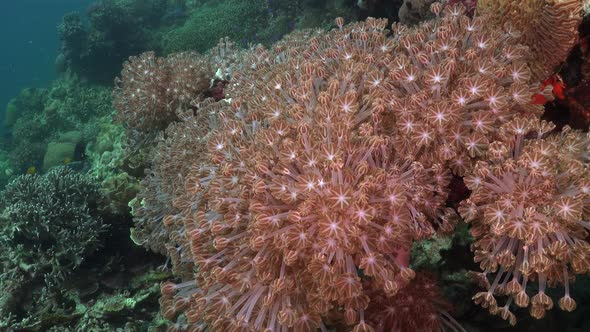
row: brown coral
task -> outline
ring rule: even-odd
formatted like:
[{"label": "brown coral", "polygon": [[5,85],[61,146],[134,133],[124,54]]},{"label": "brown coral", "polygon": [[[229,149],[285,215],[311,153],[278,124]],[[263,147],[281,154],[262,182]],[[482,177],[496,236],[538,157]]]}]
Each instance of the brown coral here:
[{"label": "brown coral", "polygon": [[[143,245],[158,253],[167,254],[171,259],[173,270],[177,276],[190,276],[192,261],[189,250],[182,250],[183,245],[179,239],[183,237],[170,221],[181,209],[174,204],[178,197],[184,195],[188,174],[193,164],[197,164],[205,158],[205,153],[207,136],[217,124],[216,116],[221,105],[210,98],[205,98],[208,92],[209,85],[214,79],[212,62],[216,64],[215,79],[223,81],[230,78],[234,70],[248,65],[243,57],[249,52],[237,50],[229,40],[223,39],[205,55],[186,53],[173,54],[163,59],[155,58],[153,53],[146,53],[137,58],[132,58],[125,65],[121,86],[117,87],[114,92],[119,121],[125,121],[128,126],[127,136],[134,143],[140,144],[148,138],[151,145],[155,147],[145,162],[149,165],[146,178],[141,182],[141,189],[135,200],[131,202],[136,227],[132,231],[132,237],[135,242]],[[162,99],[151,100],[145,96],[151,93],[162,93]],[[137,70],[142,68],[146,70],[142,74]],[[142,91],[134,93],[134,88]],[[152,75],[159,79],[150,79]]]},{"label": "brown coral", "polygon": [[210,63],[207,58],[196,53],[180,53],[171,55],[165,58],[156,57],[153,52],[147,52],[136,57],[132,57],[124,64],[120,79],[115,79],[115,88],[113,94],[113,103],[117,111],[117,121],[124,124],[129,131],[128,135],[132,143],[140,143],[148,136],[163,130],[172,122],[177,120],[176,112],[192,107],[197,103],[202,100],[211,80],[214,76],[214,72]]},{"label": "brown coral", "polygon": [[520,33],[518,41],[530,47],[532,52],[529,60],[531,64],[533,76],[538,80],[548,79],[554,72],[557,66],[566,60],[568,53],[576,43],[578,37],[577,30],[582,18],[583,0],[526,0],[522,1],[502,0],[477,0],[477,10],[479,14],[491,13],[492,22],[499,26],[509,25]]},{"label": "brown coral", "polygon": [[[496,280],[475,300],[513,323],[509,305],[498,307],[494,296],[511,293],[518,305],[527,303],[526,282],[538,279],[542,292],[532,300],[533,316],[538,317],[552,304],[543,290],[562,281],[566,286],[570,274],[589,268],[582,239],[586,225],[575,218],[586,199],[571,174],[584,174],[589,154],[573,142],[581,138],[568,132],[552,140],[545,136],[550,126],[535,126],[541,107],[529,104],[538,87],[535,76],[527,64],[531,49],[518,43],[520,37],[511,28],[484,24],[491,16],[466,17],[462,6],[432,5],[436,19],[412,29],[394,23],[391,35],[384,20],[374,19],[347,25],[339,17],[336,29],[327,33],[309,31],[294,33],[270,49],[258,48],[241,57],[224,92],[226,98],[215,105],[216,125],[200,127],[199,110],[191,109],[180,123],[171,127],[154,169],[165,181],[167,209],[156,209],[144,219],[163,219],[145,234],[164,229],[169,238],[150,237],[165,244],[180,282],[162,284],[162,311],[168,320],[184,315],[170,330],[264,330],[306,331],[334,327],[356,331],[389,330],[401,326],[419,326],[408,316],[397,320],[381,319],[394,297],[408,291],[400,303],[413,303],[406,297],[424,293],[409,266],[408,248],[414,240],[453,230],[453,211],[444,207],[451,171],[465,179],[473,194],[460,211],[472,224],[477,258],[486,272],[480,279],[484,284],[491,274]],[[522,232],[523,222],[496,226],[488,207],[505,203],[506,212],[529,222]],[[541,154],[547,144],[552,153],[565,146],[557,161]],[[442,321],[429,317],[425,329],[438,330]],[[568,311],[576,305],[568,294],[559,303]],[[565,257],[566,271],[557,271],[557,257]],[[505,201],[507,197],[523,204],[514,206]],[[200,128],[197,137],[191,137],[192,127]],[[547,190],[529,189],[531,183]]]},{"label": "brown coral", "polygon": [[[485,160],[480,162],[465,179],[466,184],[473,192],[470,198],[463,202],[460,211],[464,219],[472,224],[471,231],[476,240],[474,245],[475,259],[484,271],[480,278],[487,291],[478,293],[474,298],[476,302],[494,313],[499,313],[514,325],[516,319],[508,312],[512,302],[521,307],[531,306],[531,315],[540,319],[553,305],[553,300],[545,293],[546,287],[565,286],[565,295],[559,302],[561,309],[569,311],[575,309],[575,302],[569,295],[569,285],[574,275],[590,272],[590,245],[586,240],[590,226],[587,221],[590,204],[590,175],[586,165],[590,157],[590,138],[585,134],[565,128],[561,134],[545,137],[554,126],[544,122],[515,119],[503,127],[503,140],[494,142]],[[537,281],[539,286],[537,294],[530,299],[526,284]],[[510,298],[504,305],[498,305],[496,295]],[[487,275],[493,279],[490,285]]]},{"label": "brown coral", "polygon": [[[382,94],[376,94],[372,102],[385,108],[383,126],[384,133],[396,141],[396,149],[403,154],[407,154],[426,164],[437,162],[447,165],[458,175],[462,175],[488,149],[488,143],[496,137],[498,127],[516,115],[538,117],[542,109],[529,103],[537,88],[526,62],[526,48],[517,43],[511,31],[498,30],[486,24],[487,16],[470,19],[464,16],[464,6],[447,6],[443,18],[425,23],[414,29],[393,25],[394,41],[392,48],[395,56],[384,60],[387,69],[386,74],[379,77],[380,83],[377,88]],[[441,6],[437,4],[432,7],[440,14]]]},{"label": "brown coral", "polygon": [[[197,325],[203,317],[214,330],[246,328],[256,330],[290,328],[298,331],[323,327],[322,315],[336,315],[346,325],[362,329],[365,310],[369,300],[356,269],[362,269],[374,288],[392,296],[414,277],[408,266],[407,254],[412,240],[431,236],[437,228],[448,231],[452,228],[450,211],[443,208],[446,197],[444,192],[449,180],[448,172],[436,163],[426,167],[410,158],[396,155],[392,141],[378,134],[374,121],[384,109],[370,103],[369,97],[379,93],[381,74],[375,62],[368,60],[363,64],[360,57],[389,52],[384,33],[384,21],[370,19],[365,23],[354,24],[321,37],[307,37],[307,49],[297,53],[279,46],[270,52],[261,50],[254,68],[236,75],[230,86],[231,103],[221,113],[221,126],[208,141],[209,162],[202,164],[200,178],[196,188],[203,195],[187,195],[181,205],[195,207],[184,209],[174,220],[182,225],[191,246],[191,253],[198,264],[197,285],[186,310],[189,321]],[[175,295],[168,308],[172,309],[183,295]],[[335,308],[343,308],[345,314],[341,316]]]}]

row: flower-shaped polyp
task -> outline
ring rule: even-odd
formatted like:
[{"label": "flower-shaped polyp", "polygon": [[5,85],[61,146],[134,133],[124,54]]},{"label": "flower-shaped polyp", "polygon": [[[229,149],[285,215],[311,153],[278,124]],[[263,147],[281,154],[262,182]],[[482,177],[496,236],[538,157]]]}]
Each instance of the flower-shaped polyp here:
[{"label": "flower-shaped polyp", "polygon": [[[590,174],[582,162],[587,161],[589,140],[587,135],[566,129],[561,135],[544,137],[552,128],[549,124],[515,119],[502,128],[503,142],[497,142],[490,146],[488,162],[480,162],[464,180],[473,193],[471,198],[464,202],[460,211],[465,220],[472,223],[472,233],[476,239],[474,246],[476,260],[484,271],[478,278],[488,290],[477,294],[474,298],[476,302],[514,323],[515,319],[508,309],[512,302],[521,307],[531,306],[531,315],[540,319],[553,305],[553,301],[545,292],[547,287],[564,286],[565,294],[559,301],[559,305],[563,310],[572,311],[576,305],[569,293],[569,285],[575,274],[587,273],[590,269],[590,245],[585,241],[589,227],[587,212],[590,202]],[[538,282],[538,293],[529,299],[527,284],[533,281]],[[498,307],[495,295],[506,295],[509,299],[504,306]],[[491,276],[491,285],[487,276]]]},{"label": "flower-shaped polyp", "polygon": [[258,67],[254,85],[245,74],[236,80],[230,90],[232,101],[222,113],[220,128],[209,140],[208,149],[214,170],[208,169],[203,173],[203,194],[197,210],[184,213],[185,230],[192,244],[192,253],[198,265],[197,283],[200,288],[189,305],[186,316],[204,318],[214,330],[228,330],[232,328],[306,331],[321,327],[325,315],[359,329],[366,325],[364,314],[370,300],[366,293],[366,283],[391,297],[414,277],[414,273],[408,266],[408,251],[413,240],[431,236],[437,228],[448,230],[452,227],[449,221],[450,213],[444,207],[449,176],[448,171],[436,164],[427,167],[395,153],[392,140],[379,134],[378,115],[384,108],[364,97],[377,92],[381,74],[378,67],[350,59],[345,54],[359,57],[367,46],[382,41],[383,21],[371,20],[348,31],[333,32],[332,38],[348,42],[350,48],[332,49],[333,41],[310,40],[310,58],[303,65],[298,56],[268,68]]}]

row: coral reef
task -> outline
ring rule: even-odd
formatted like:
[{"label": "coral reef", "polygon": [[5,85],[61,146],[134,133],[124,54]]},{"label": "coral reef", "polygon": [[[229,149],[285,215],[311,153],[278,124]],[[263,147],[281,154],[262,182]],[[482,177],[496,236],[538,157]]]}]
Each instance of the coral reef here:
[{"label": "coral reef", "polygon": [[[583,330],[588,298],[580,289],[590,271],[590,135],[573,128],[588,130],[588,17],[581,24],[582,0],[450,0],[439,3],[431,0],[252,0],[101,0],[89,7],[86,20],[76,13],[67,14],[57,29],[63,46],[55,60],[60,77],[48,89],[26,89],[8,103],[4,123],[7,133],[0,142],[0,186],[9,183],[0,195],[0,330],[69,331],[163,330],[174,331],[408,331],[475,330],[482,326],[508,330],[519,321],[523,330],[561,329],[557,319],[571,319]],[[93,84],[110,82],[120,72],[113,91]],[[391,24],[399,7],[400,22]]]},{"label": "coral reef", "polygon": [[94,123],[98,132],[95,139],[89,142],[85,150],[85,155],[90,167],[88,173],[97,179],[100,183],[100,189],[105,198],[108,203],[105,207],[113,214],[121,216],[127,216],[130,212],[129,202],[133,200],[139,190],[139,184],[143,169],[139,170],[135,167],[135,162],[127,152],[125,148],[125,131],[122,125],[113,123],[112,115],[106,115]]},{"label": "coral reef", "polygon": [[[80,84],[78,79],[71,77],[67,77],[55,81],[50,89],[24,89],[14,101],[20,115],[10,130],[9,137],[4,149],[8,151],[12,169],[17,173],[21,173],[33,165],[39,170],[44,169],[43,162],[49,143],[66,143],[75,145],[73,150],[79,152],[66,155],[72,157],[70,161],[80,160],[86,143],[93,140],[96,135],[94,121],[100,117],[111,113],[111,92],[104,87]],[[61,138],[67,132],[81,132],[81,137],[74,141],[70,138]],[[65,163],[63,159],[58,159],[49,166]],[[50,153],[48,157],[54,156]]]},{"label": "coral reef", "polygon": [[204,52],[215,46],[219,39],[229,37],[242,46],[259,43],[270,44],[297,28],[318,27],[328,27],[333,18],[339,16],[354,18],[358,16],[353,5],[339,0],[293,0],[258,0],[246,1],[232,0],[210,1],[126,0],[102,0],[94,3],[83,18],[79,13],[65,14],[57,30],[62,43],[60,52],[56,58],[56,67],[60,73],[73,73],[94,83],[108,84],[120,72],[123,61],[129,57],[151,50],[163,55],[181,51]]},{"label": "coral reef", "polygon": [[[505,191],[497,198],[474,185],[486,181],[488,192],[494,185],[504,190],[517,175],[507,175],[504,185],[483,165],[491,157],[506,163],[504,171],[525,174],[526,161],[519,159],[527,132],[520,125],[538,123],[543,107],[531,102],[540,89],[539,74],[550,70],[526,63],[536,55],[539,35],[523,37],[529,29],[561,28],[555,20],[544,19],[566,8],[573,10],[566,17],[566,45],[577,36],[569,27],[579,21],[577,5],[571,1],[566,5],[549,3],[540,11],[542,19],[522,23],[523,35],[504,23],[503,12],[483,5],[475,17],[467,17],[464,6],[432,4],[433,19],[412,28],[393,23],[390,35],[384,20],[373,19],[345,26],[342,18],[335,19],[338,28],[327,33],[309,31],[293,33],[269,49],[255,48],[241,59],[249,64],[233,71],[224,87],[225,100],[209,103],[204,107],[184,107],[158,147],[158,157],[138,206],[136,237],[144,245],[169,255],[178,283],[162,283],[161,309],[166,319],[176,320],[169,330],[235,329],[306,330],[320,329],[387,330],[404,327],[435,330],[455,324],[434,286],[411,268],[410,248],[415,241],[452,232],[456,219],[453,209],[446,208],[448,190],[456,186],[450,179],[466,179],[468,200],[462,203],[461,214],[470,222],[476,258],[485,271],[479,278],[483,285],[491,277],[488,291],[476,294],[475,301],[514,324],[510,300],[502,307],[495,306],[494,294],[516,294],[503,285],[513,276],[513,288],[523,280],[539,280],[540,292],[533,300],[531,315],[538,319],[551,306],[544,288],[568,284],[569,275],[586,272],[584,220],[578,211],[549,226],[550,237],[535,239],[539,246],[489,222],[486,205],[505,198]],[[579,211],[586,202],[567,185],[568,178],[549,170],[528,170],[529,178],[519,180],[561,188],[541,203],[567,205],[565,209]],[[550,162],[585,179],[587,152],[567,149],[563,157]],[[560,214],[555,210],[507,205],[507,214],[519,219],[523,214],[546,219]],[[571,134],[548,134],[553,127],[543,124],[537,139],[553,143],[558,150]],[[561,258],[559,267],[569,272],[564,279],[544,253],[545,246]],[[561,306],[566,311],[576,306],[568,292]],[[429,306],[413,302],[414,295],[431,299]],[[397,305],[404,306],[404,315],[390,315]],[[414,319],[424,309],[429,317],[419,322]],[[564,61],[565,55],[557,51],[552,60]],[[533,228],[538,223],[528,220],[519,222]],[[477,182],[472,174],[491,177]]]},{"label": "coral reef", "polygon": [[87,20],[83,20],[78,13],[71,13],[64,16],[62,21],[58,28],[58,33],[62,42],[61,53],[65,59],[66,67],[81,76],[89,79],[94,82],[109,83],[121,69],[121,65],[127,57],[158,47],[153,40],[154,36],[151,32],[162,24],[161,20],[168,7],[166,0],[150,0],[146,1],[128,0],[102,0],[95,2],[87,11]]},{"label": "coral reef", "polygon": [[97,208],[101,199],[97,184],[90,178],[74,172],[70,168],[62,167],[54,170],[43,176],[33,175],[24,175],[15,179],[2,191],[0,203],[2,231],[0,238],[2,287],[5,291],[0,309],[3,317],[11,316],[16,320],[22,319],[24,313],[13,310],[35,297],[50,297],[59,292],[63,281],[70,273],[82,264],[86,257],[96,249],[101,235],[105,229]]},{"label": "coral reef", "polygon": [[157,316],[159,283],[171,277],[169,273],[158,269],[164,258],[151,255],[133,245],[129,238],[130,217],[111,205],[117,204],[120,197],[104,191],[107,186],[88,175],[74,172],[70,166],[53,169],[45,175],[25,175],[19,177],[9,184],[1,194],[0,207],[1,214],[0,255],[0,285],[4,291],[0,299],[0,329],[10,331],[17,330],[38,331],[112,331],[124,327],[130,330],[138,331],[148,325],[157,326],[164,324],[163,318]]},{"label": "coral reef", "polygon": [[185,51],[194,51],[205,52],[215,45],[220,38],[228,37],[239,45],[244,46],[261,43],[265,45],[269,45],[277,41],[286,34],[296,29],[309,28],[328,28],[335,17],[342,16],[355,19],[361,15],[352,4],[345,1],[333,0],[255,0],[247,2],[236,0],[225,0],[221,1],[205,1],[190,9],[190,14],[181,27],[162,28],[163,44],[163,53],[171,53]]},{"label": "coral reef", "polygon": [[7,151],[0,149],[0,188],[4,188],[4,187],[14,175],[14,171],[11,166]]},{"label": "coral reef", "polygon": [[50,142],[47,147],[47,150],[43,159],[43,170],[46,171],[53,167],[62,165],[68,162],[68,160],[73,160],[76,147],[76,145],[71,143],[65,142]]},{"label": "coral reef", "polygon": [[193,12],[183,25],[164,34],[164,53],[170,53],[190,50],[193,51],[204,52],[214,46],[220,38],[229,37],[246,45],[250,42],[259,42],[254,38],[264,25],[268,23],[270,14],[267,10],[267,0],[255,0],[247,2],[236,0],[225,0],[203,5]]},{"label": "coral reef", "polygon": [[8,128],[14,125],[14,124],[20,115],[19,107],[15,98],[12,98],[7,104],[4,113],[4,120],[3,125]]}]

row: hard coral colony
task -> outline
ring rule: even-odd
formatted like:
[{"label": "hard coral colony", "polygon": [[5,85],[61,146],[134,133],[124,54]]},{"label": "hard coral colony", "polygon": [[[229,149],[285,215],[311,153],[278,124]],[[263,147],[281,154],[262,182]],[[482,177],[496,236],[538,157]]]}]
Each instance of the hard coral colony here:
[{"label": "hard coral colony", "polygon": [[[152,169],[152,187],[144,196],[136,231],[147,246],[169,253],[179,283],[162,283],[162,312],[167,319],[176,320],[170,331],[309,331],[313,330],[390,331],[460,330],[430,277],[410,269],[409,250],[414,241],[452,232],[458,216],[446,203],[451,176],[462,176],[472,193],[460,206],[460,216],[471,225],[475,258],[484,271],[476,277],[487,290],[473,297],[477,303],[515,324],[511,306],[531,307],[531,315],[539,319],[554,304],[544,289],[561,285],[566,289],[559,307],[569,311],[577,306],[568,291],[573,275],[589,272],[590,246],[587,239],[590,186],[588,135],[568,129],[554,134],[552,124],[540,121],[542,107],[531,102],[539,87],[539,70],[545,62],[555,63],[563,51],[535,53],[541,41],[524,36],[483,5],[472,19],[464,15],[463,6],[434,3],[431,8],[437,18],[411,29],[395,22],[388,31],[386,20],[373,19],[345,25],[342,18],[335,19],[338,28],[326,33],[307,31],[293,33],[268,50],[260,47],[237,56],[222,102],[197,102],[175,113],[180,121],[170,126],[157,148],[155,164],[167,166]],[[527,1],[542,19],[518,23],[519,29],[559,32],[564,44],[551,47],[570,49],[576,38],[574,23],[580,20],[581,1],[541,1]],[[141,80],[126,81],[124,77],[115,94],[122,118],[140,119],[142,110],[124,106],[149,97],[142,94]],[[172,113],[145,113],[151,125]],[[137,76],[154,74],[129,68],[140,65],[132,60],[124,66]],[[164,211],[148,204],[163,197],[169,202]],[[529,301],[528,283],[539,283],[538,292]],[[549,25],[568,21],[564,28]],[[497,296],[508,300],[498,305]]]}]

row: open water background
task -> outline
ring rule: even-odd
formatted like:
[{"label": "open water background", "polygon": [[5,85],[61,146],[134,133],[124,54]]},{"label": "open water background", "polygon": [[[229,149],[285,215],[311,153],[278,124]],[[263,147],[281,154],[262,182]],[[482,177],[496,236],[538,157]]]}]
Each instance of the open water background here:
[{"label": "open water background", "polygon": [[60,43],[57,32],[57,26],[61,21],[62,16],[66,13],[76,11],[83,13],[94,0],[0,0],[0,125],[3,121],[6,103],[22,89],[26,87],[45,87],[56,75],[54,61],[60,47]]}]

